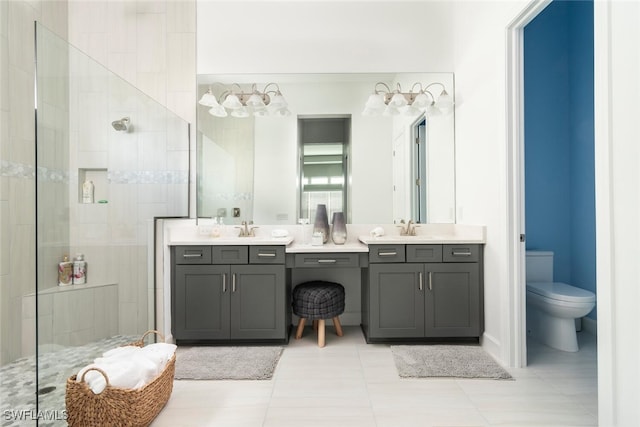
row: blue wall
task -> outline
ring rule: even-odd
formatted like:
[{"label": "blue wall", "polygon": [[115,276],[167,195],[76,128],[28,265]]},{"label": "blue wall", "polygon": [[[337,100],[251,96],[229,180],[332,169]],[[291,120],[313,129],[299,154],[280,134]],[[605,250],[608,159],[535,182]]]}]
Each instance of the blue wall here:
[{"label": "blue wall", "polygon": [[[593,5],[592,1],[559,1],[555,0],[524,29],[525,117],[525,189],[527,249],[553,250],[555,254],[554,279],[595,292],[595,219],[594,142]],[[595,310],[589,316],[595,318]]]}]

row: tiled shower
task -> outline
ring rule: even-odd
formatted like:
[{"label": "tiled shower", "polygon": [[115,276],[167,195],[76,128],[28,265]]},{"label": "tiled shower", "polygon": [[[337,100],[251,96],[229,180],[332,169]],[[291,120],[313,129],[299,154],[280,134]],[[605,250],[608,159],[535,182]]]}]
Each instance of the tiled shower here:
[{"label": "tiled shower", "polygon": [[[15,173],[30,173],[36,181],[36,235],[37,289],[22,296],[21,358],[13,363],[29,367],[35,363],[39,368],[38,382],[32,387],[47,386],[44,376],[52,356],[81,354],[103,342],[119,342],[125,337],[139,336],[155,324],[155,287],[153,279],[154,218],[188,216],[189,178],[189,124],[161,105],[40,24],[36,23],[36,167],[29,171],[19,166],[11,169]],[[58,264],[66,255],[70,259],[82,252],[88,264],[86,284],[58,285]],[[44,398],[44,394],[38,398],[40,411],[62,411],[59,399]],[[81,190],[84,181],[92,181],[95,189],[93,203],[83,203]],[[77,363],[89,364],[90,359],[63,364],[69,372],[57,372],[64,379],[73,374]],[[127,131],[117,131],[111,122],[128,116],[130,122]],[[56,381],[54,394],[64,394],[64,380]],[[8,378],[10,364],[3,366],[3,384]],[[29,401],[15,403],[14,408],[29,407]]]}]

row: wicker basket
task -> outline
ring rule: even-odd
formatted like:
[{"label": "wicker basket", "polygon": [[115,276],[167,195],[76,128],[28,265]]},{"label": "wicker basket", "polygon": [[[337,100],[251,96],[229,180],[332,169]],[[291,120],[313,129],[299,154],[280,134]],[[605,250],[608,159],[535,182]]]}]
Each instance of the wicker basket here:
[{"label": "wicker basket", "polygon": [[[152,381],[139,389],[124,389],[111,386],[106,373],[98,368],[92,368],[88,370],[97,370],[105,377],[107,384],[103,392],[99,394],[95,394],[84,381],[76,382],[76,374],[67,379],[65,399],[68,425],[81,427],[126,426],[148,426],[164,407],[172,392],[175,369],[175,355],[168,361],[164,371]],[[148,334],[155,333],[163,340],[162,335],[155,331],[147,331],[140,340],[128,345],[144,346],[144,340]]]}]

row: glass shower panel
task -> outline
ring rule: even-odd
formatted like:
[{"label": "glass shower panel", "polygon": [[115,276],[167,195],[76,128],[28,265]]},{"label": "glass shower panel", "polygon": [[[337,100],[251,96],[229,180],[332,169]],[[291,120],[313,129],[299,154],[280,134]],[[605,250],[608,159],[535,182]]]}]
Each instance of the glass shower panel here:
[{"label": "glass shower panel", "polygon": [[[37,309],[36,352],[38,375],[38,410],[59,416],[52,421],[63,426],[65,381],[108,349],[137,339],[146,331],[154,328],[155,289],[152,262],[154,217],[188,217],[189,124],[143,93],[41,25],[36,24],[36,148],[37,284],[34,294]],[[71,262],[81,253],[87,262],[86,283],[79,277],[72,278],[70,284],[61,285],[60,270],[65,257]]]}]

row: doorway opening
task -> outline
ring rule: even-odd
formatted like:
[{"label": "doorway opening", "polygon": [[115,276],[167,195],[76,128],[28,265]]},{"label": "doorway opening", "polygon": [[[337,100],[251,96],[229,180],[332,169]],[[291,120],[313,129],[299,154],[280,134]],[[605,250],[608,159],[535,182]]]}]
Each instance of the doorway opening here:
[{"label": "doorway opening", "polygon": [[426,119],[423,115],[412,127],[412,139],[414,142],[412,152],[412,177],[411,179],[413,187],[411,203],[412,218],[419,223],[427,223],[429,219],[427,216],[427,202],[428,196],[427,178],[428,152],[426,148],[427,142],[427,124]]}]

